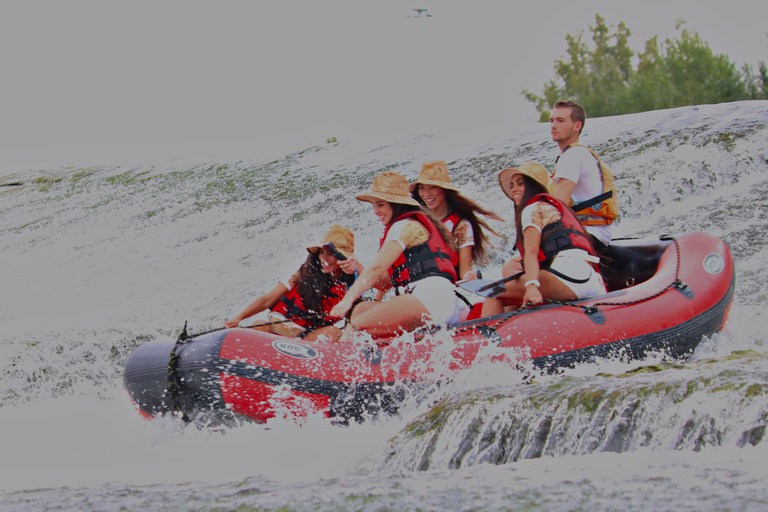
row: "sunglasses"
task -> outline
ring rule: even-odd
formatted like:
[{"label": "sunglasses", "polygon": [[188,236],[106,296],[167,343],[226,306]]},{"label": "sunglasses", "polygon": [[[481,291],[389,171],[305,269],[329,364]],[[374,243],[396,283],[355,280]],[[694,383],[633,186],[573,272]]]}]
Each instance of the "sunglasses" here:
[{"label": "sunglasses", "polygon": [[338,260],[343,261],[347,259],[342,253],[337,250],[332,241],[322,245],[321,251],[325,253],[333,256],[337,258]]}]

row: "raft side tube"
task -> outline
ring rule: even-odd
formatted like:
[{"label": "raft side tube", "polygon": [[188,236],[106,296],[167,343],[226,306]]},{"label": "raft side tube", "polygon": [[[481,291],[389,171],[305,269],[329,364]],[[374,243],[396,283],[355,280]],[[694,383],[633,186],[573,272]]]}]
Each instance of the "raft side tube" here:
[{"label": "raft side tube", "polygon": [[532,360],[534,366],[548,373],[554,373],[563,368],[572,368],[579,364],[593,362],[597,359],[617,357],[623,361],[634,360],[642,360],[652,353],[660,352],[675,360],[685,361],[690,357],[705,337],[711,336],[723,328],[732,302],[735,289],[735,277],[733,277],[727,293],[712,307],[693,317],[671,328],[647,333],[643,335],[536,358]]},{"label": "raft side tube", "polygon": [[175,350],[179,357],[175,370],[176,394],[176,402],[182,411],[191,414],[201,409],[221,409],[225,407],[219,383],[219,373],[225,371],[216,364],[220,361],[218,354],[227,331],[219,331],[199,337],[177,346],[176,341],[171,340],[155,341],[142,345],[133,351],[126,362],[124,374],[124,384],[131,398],[140,411],[150,416],[158,416],[178,410],[169,390],[169,368],[171,351]]},{"label": "raft side tube", "polygon": [[222,345],[229,331],[228,329],[199,336],[194,338],[194,343],[187,342],[176,349],[179,358],[176,370],[178,395],[178,401],[183,411],[188,413],[206,411],[213,411],[225,409],[226,405],[222,395],[220,375],[229,371],[230,362],[219,358]]},{"label": "raft side tube", "polygon": [[175,344],[171,339],[162,341],[153,341],[137,347],[129,356],[126,362],[124,372],[124,385],[136,407],[143,413],[150,416],[156,416],[169,412],[173,409],[168,391],[168,367],[170,359],[170,354]]}]

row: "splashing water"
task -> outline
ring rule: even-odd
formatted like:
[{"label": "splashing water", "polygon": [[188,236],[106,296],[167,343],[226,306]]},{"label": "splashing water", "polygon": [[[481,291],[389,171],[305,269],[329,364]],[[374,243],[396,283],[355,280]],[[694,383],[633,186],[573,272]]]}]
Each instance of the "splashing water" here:
[{"label": "splashing water", "polygon": [[[194,332],[216,327],[301,264],[306,243],[338,221],[354,230],[358,257],[369,263],[377,250],[381,227],[367,205],[354,199],[380,171],[395,170],[414,180],[423,160],[446,159],[454,183],[468,196],[511,220],[511,206],[495,182],[498,170],[530,159],[551,167],[558,153],[545,125],[513,130],[499,127],[468,133],[430,133],[376,141],[339,137],[339,142],[314,141],[282,153],[256,149],[129,163],[7,171],[0,178],[0,267],[4,273],[0,306],[0,425],[4,434],[0,446],[0,506],[5,510],[150,508],[154,509],[363,510],[525,509],[564,510],[624,510],[675,509],[764,510],[766,505],[765,431],[768,420],[768,366],[766,362],[766,234],[768,220],[768,102],[740,102],[589,120],[582,140],[602,155],[616,177],[622,214],[613,236],[651,236],[706,231],[726,240],[735,256],[737,277],[735,300],[726,329],[705,341],[687,363],[596,361],[559,374],[526,379],[499,364],[480,363],[408,402],[398,415],[339,428],[316,416],[300,426],[278,419],[263,425],[183,427],[171,418],[146,423],[138,417],[121,385],[126,356],[142,342],[175,337],[186,320]],[[509,254],[501,239],[484,274],[493,277]],[[513,240],[513,223],[493,223],[498,232]]]}]

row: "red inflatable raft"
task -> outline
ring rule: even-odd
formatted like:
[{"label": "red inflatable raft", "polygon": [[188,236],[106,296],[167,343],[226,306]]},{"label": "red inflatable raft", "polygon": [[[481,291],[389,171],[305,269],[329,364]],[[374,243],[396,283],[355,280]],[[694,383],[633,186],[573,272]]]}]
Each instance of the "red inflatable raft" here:
[{"label": "red inflatable raft", "polygon": [[732,257],[725,242],[709,234],[695,233],[676,239],[613,241],[604,260],[609,262],[604,274],[610,293],[590,300],[548,304],[401,336],[358,343],[332,343],[288,338],[247,329],[220,330],[176,341],[153,341],[137,348],[126,362],[124,383],[138,409],[149,418],[171,412],[190,419],[201,413],[231,412],[263,423],[276,415],[300,417],[316,412],[345,419],[362,417],[367,413],[396,410],[405,393],[431,383],[455,370],[472,366],[481,356],[514,366],[524,359],[546,372],[602,357],[641,358],[652,352],[663,352],[672,358],[686,358],[702,340],[723,327],[732,301],[735,281]]}]

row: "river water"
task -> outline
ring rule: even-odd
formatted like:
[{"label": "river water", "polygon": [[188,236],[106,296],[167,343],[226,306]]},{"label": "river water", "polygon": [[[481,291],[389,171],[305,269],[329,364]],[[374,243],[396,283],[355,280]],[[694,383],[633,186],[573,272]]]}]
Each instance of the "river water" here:
[{"label": "river water", "polygon": [[[192,333],[216,327],[301,264],[305,245],[337,222],[355,230],[358,257],[368,263],[375,254],[382,228],[367,204],[354,199],[379,171],[396,170],[414,180],[424,160],[445,159],[461,192],[511,220],[512,208],[495,181],[498,170],[530,159],[551,167],[558,153],[545,125],[498,126],[479,131],[422,133],[372,140],[346,135],[333,142],[295,137],[273,143],[190,151],[169,157],[123,159],[106,163],[102,157],[29,168],[5,166],[0,173],[0,376],[0,510],[296,510],[300,511],[467,510],[768,510],[767,426],[768,422],[767,296],[768,160],[768,101],[683,108],[587,121],[583,141],[599,152],[615,174],[622,212],[614,237],[709,232],[726,240],[735,256],[737,279],[734,304],[725,330],[704,341],[688,362],[667,361],[659,355],[633,364],[607,359],[531,380],[502,365],[484,364],[453,375],[424,399],[406,405],[398,414],[340,427],[316,416],[299,425],[278,418],[266,424],[183,425],[171,418],[146,422],[134,411],[122,384],[122,367],[132,349],[150,340],[174,338],[186,321]],[[509,249],[504,240],[493,238],[498,247],[484,273],[496,277]],[[512,223],[494,223],[499,232],[513,240]]]}]

